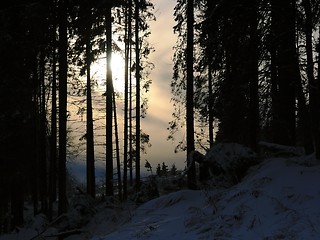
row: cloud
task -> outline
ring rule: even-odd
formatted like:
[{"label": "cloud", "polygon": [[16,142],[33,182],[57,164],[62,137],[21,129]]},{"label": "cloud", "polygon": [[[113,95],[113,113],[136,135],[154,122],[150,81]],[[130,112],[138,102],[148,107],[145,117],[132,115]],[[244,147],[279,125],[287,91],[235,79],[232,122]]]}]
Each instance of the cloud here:
[{"label": "cloud", "polygon": [[[151,73],[150,77],[153,82],[148,95],[149,101],[149,109],[146,118],[142,120],[141,126],[143,131],[150,135],[150,139],[152,146],[147,152],[146,157],[154,167],[158,163],[164,162],[170,166],[171,164],[175,163],[178,168],[184,168],[185,164],[185,153],[174,154],[174,149],[177,144],[166,140],[169,134],[167,127],[172,119],[173,107],[170,101],[172,96],[170,86],[173,73],[173,63],[172,59],[173,53],[173,47],[176,42],[176,37],[173,33],[174,20],[173,17],[173,11],[176,1],[170,0],[154,0],[157,21],[150,23],[150,28],[151,34],[149,40],[150,44],[155,48],[155,52],[151,54],[150,61],[155,64],[155,68]],[[179,133],[180,135],[176,136],[177,140],[181,139],[183,134]]]}]

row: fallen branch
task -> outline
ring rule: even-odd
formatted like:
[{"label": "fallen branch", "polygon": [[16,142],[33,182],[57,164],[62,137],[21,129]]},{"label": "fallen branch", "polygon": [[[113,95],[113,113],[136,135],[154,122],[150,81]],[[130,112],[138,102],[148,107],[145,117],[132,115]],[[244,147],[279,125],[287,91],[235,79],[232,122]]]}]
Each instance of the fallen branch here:
[{"label": "fallen branch", "polygon": [[84,230],[80,229],[74,229],[70,230],[62,232],[56,233],[57,234],[48,235],[44,236],[47,238],[56,237],[64,237],[62,238],[68,237],[72,235],[76,235],[80,234],[84,232]]}]

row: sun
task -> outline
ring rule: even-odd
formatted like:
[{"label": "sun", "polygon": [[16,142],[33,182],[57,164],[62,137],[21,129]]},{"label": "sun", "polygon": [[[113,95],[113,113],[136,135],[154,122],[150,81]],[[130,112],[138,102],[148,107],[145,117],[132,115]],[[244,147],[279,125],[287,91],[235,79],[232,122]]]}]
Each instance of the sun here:
[{"label": "sun", "polygon": [[[125,67],[124,58],[118,53],[113,53],[112,56],[112,65],[113,85],[116,92],[124,92],[124,75],[125,75],[124,71]],[[105,57],[101,57],[91,65],[91,77],[97,81],[98,85],[98,89],[103,91],[105,90],[106,82],[106,61]]]},{"label": "sun", "polygon": [[114,88],[116,92],[124,92],[124,83],[125,69],[125,65],[123,57],[119,54],[114,53],[112,56],[112,66],[113,82]]}]

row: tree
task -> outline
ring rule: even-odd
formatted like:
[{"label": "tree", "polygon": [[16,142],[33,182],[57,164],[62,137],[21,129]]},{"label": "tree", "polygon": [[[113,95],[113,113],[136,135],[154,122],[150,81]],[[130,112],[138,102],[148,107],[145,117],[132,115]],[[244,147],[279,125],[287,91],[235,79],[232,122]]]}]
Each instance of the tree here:
[{"label": "tree", "polygon": [[57,201],[56,200],[57,192],[57,97],[56,99],[57,93],[57,70],[56,61],[57,63],[56,55],[57,57],[56,50],[57,46],[56,39],[57,23],[56,14],[57,10],[56,9],[57,5],[56,0],[52,0],[51,15],[52,27],[51,31],[52,51],[52,84],[51,115],[51,125],[50,146],[49,181],[48,192],[49,190],[49,218],[52,219],[53,209],[53,202]]},{"label": "tree", "polygon": [[[41,212],[53,218],[53,203],[56,199],[58,190],[58,215],[67,212],[66,171],[67,146],[67,115],[68,85],[78,93],[77,97],[83,97],[87,93],[87,132],[82,137],[87,139],[88,171],[88,193],[94,197],[95,182],[94,171],[94,147],[91,85],[90,66],[105,45],[102,35],[102,30],[107,36],[107,58],[108,64],[107,81],[107,108],[109,112],[107,116],[107,144],[108,148],[107,165],[107,195],[113,195],[113,166],[112,141],[113,115],[116,121],[115,103],[113,95],[111,65],[111,50],[117,46],[112,40],[112,24],[111,11],[116,3],[119,8],[123,6],[123,1],[115,1],[107,3],[108,14],[106,19],[106,4],[95,1],[90,3],[83,1],[76,3],[63,0],[52,0],[49,5],[42,2],[20,1],[5,3],[0,8],[1,15],[0,22],[0,53],[7,61],[0,61],[0,127],[1,133],[0,190],[1,194],[0,207],[0,225],[2,231],[4,224],[3,217],[10,212],[14,214],[8,225],[20,225],[23,221],[23,203],[26,197],[32,195],[34,206],[34,214]],[[137,26],[138,32],[139,61],[149,54],[150,49],[146,49],[144,39],[147,35],[147,26],[146,19],[152,15],[143,12],[151,5],[145,1],[139,1]],[[87,89],[81,88],[73,80],[87,74]],[[117,156],[118,176],[121,180],[120,168],[119,147],[117,147]],[[57,89],[59,93],[59,127],[57,127]],[[139,62],[139,78],[142,79],[142,67],[144,63]],[[47,146],[48,134],[50,134],[50,160]],[[146,138],[149,142],[149,135],[141,140],[141,151]],[[47,119],[52,119],[49,132]],[[59,145],[57,141],[57,128],[59,128]],[[57,145],[59,149],[59,154],[57,162]],[[121,192],[121,181],[119,181],[119,192]],[[148,82],[140,88],[147,88]],[[76,40],[69,42],[68,37]],[[67,79],[71,75],[76,77]],[[86,111],[84,106],[81,110]],[[132,44],[130,39],[130,49]]]},{"label": "tree", "polygon": [[90,68],[92,56],[91,58],[91,40],[92,16],[90,2],[87,6],[83,6],[84,10],[85,26],[85,33],[84,31],[86,46],[86,61],[87,89],[86,94],[87,92],[87,127],[86,125],[87,131],[86,138],[87,146],[87,150],[86,154],[87,158],[87,193],[95,199],[95,171],[94,145],[93,122],[92,108],[91,83],[91,73]]},{"label": "tree", "polygon": [[114,193],[113,188],[113,145],[112,147],[113,141],[113,134],[112,129],[113,125],[112,114],[113,110],[112,109],[112,96],[113,92],[112,71],[111,65],[112,63],[112,6],[112,1],[108,1],[107,5],[106,16],[106,46],[107,62],[106,91],[106,195],[111,197]]},{"label": "tree", "polygon": [[[313,140],[314,147],[317,159],[320,159],[320,101],[320,93],[319,84],[317,84],[314,74],[314,69],[313,46],[312,37],[314,25],[314,15],[315,15],[312,11],[311,0],[307,0],[301,1],[305,11],[305,25],[306,47],[307,67],[306,71],[307,71],[309,94],[309,100],[311,121]],[[318,69],[319,71],[319,64]],[[319,83],[319,78],[318,81]]]},{"label": "tree", "polygon": [[[0,107],[1,111],[0,120],[1,135],[0,140],[1,151],[0,168],[0,193],[1,197],[0,206],[0,231],[11,231],[13,227],[23,224],[25,196],[33,194],[33,199],[41,200],[42,206],[45,211],[47,197],[46,184],[46,161],[45,152],[46,130],[45,85],[45,49],[48,33],[47,17],[48,9],[42,3],[32,4],[28,1],[16,1],[2,5],[0,9],[1,15],[0,24],[1,28],[0,39],[1,44],[0,53],[5,61],[0,60]],[[13,216],[4,220],[6,215]],[[32,12],[35,14],[26,14]]]},{"label": "tree", "polygon": [[[131,51],[132,31],[132,27],[131,23],[132,19],[132,0],[128,0],[126,7],[125,26],[125,73],[124,96],[124,161],[123,159],[124,165],[123,185],[124,195],[123,193],[124,199],[127,199],[127,174],[128,152],[128,144],[130,140],[131,143],[131,138],[129,139],[129,120],[131,124],[131,114],[129,114],[129,107],[128,109],[129,100],[131,104],[131,99],[129,99],[129,59],[131,59]],[[132,171],[132,153],[131,148],[129,152],[130,154],[130,158],[131,164],[130,171]],[[130,81],[131,79],[131,70],[130,72]],[[130,90],[131,88],[131,80],[130,82]],[[130,113],[131,111],[131,105],[130,107]],[[131,136],[131,129],[130,134]],[[130,93],[131,96],[131,90]],[[127,116],[130,115],[130,117]]]},{"label": "tree", "polygon": [[[194,94],[193,85],[194,80],[193,75],[193,37],[194,33],[193,29],[194,19],[194,0],[187,0],[187,37],[186,56],[187,74],[186,97],[186,127],[187,149],[187,157],[195,149],[194,144],[194,115],[193,117],[194,112],[193,107],[194,107],[193,98],[193,92]],[[188,187],[195,190],[196,184],[196,174],[195,163],[188,161]]]},{"label": "tree", "polygon": [[135,70],[136,86],[136,154],[135,158],[136,162],[136,189],[139,190],[140,184],[140,130],[140,106],[141,108],[140,101],[140,81],[141,75],[140,70],[141,72],[140,65],[140,49],[139,28],[139,14],[140,4],[139,0],[135,0],[135,10],[134,14],[135,22],[135,50],[136,62],[135,60],[136,66]]},{"label": "tree", "polygon": [[276,114],[278,118],[274,132],[275,136],[274,141],[277,143],[287,145],[295,145],[296,141],[295,129],[296,127],[295,104],[295,87],[297,82],[296,67],[297,67],[294,62],[296,58],[295,35],[295,1],[289,0],[281,1],[271,0],[271,11],[273,24],[272,25],[273,32],[272,33],[275,46],[275,58],[274,56],[277,71],[275,76],[277,80],[275,87],[277,90]]},{"label": "tree", "polygon": [[257,151],[258,149],[260,117],[259,114],[259,104],[258,73],[258,14],[257,16],[258,10],[258,0],[250,0],[245,2],[245,6],[248,10],[249,39],[248,42],[248,64],[247,73],[249,84],[249,98],[250,96],[249,105],[250,103],[249,110],[249,130],[250,134],[249,139],[249,145],[253,150]]},{"label": "tree", "polygon": [[113,110],[114,118],[115,132],[116,150],[117,168],[118,184],[117,182],[118,188],[118,192],[119,200],[121,201],[123,200],[123,196],[122,191],[123,193],[122,185],[121,172],[120,153],[119,139],[118,128],[117,116],[116,105],[116,99],[114,89],[113,92]]},{"label": "tree", "polygon": [[67,24],[67,7],[66,0],[60,0],[59,3],[59,182],[59,203],[58,208],[59,214],[64,214],[67,210],[67,204],[66,181],[66,158],[67,126],[67,87],[68,65],[67,53],[68,49]]}]

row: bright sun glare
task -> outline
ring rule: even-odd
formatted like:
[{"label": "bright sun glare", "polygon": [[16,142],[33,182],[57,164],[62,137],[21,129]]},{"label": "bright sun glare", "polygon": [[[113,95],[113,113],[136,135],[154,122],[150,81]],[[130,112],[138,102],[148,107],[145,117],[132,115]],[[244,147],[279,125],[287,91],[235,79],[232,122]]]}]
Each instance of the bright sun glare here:
[{"label": "bright sun glare", "polygon": [[[116,92],[123,92],[124,90],[124,60],[123,58],[120,54],[114,53],[112,55],[112,68],[113,82],[114,88]],[[105,91],[106,71],[106,59],[102,57],[92,64],[91,69],[91,77],[97,81],[99,90]]]}]

